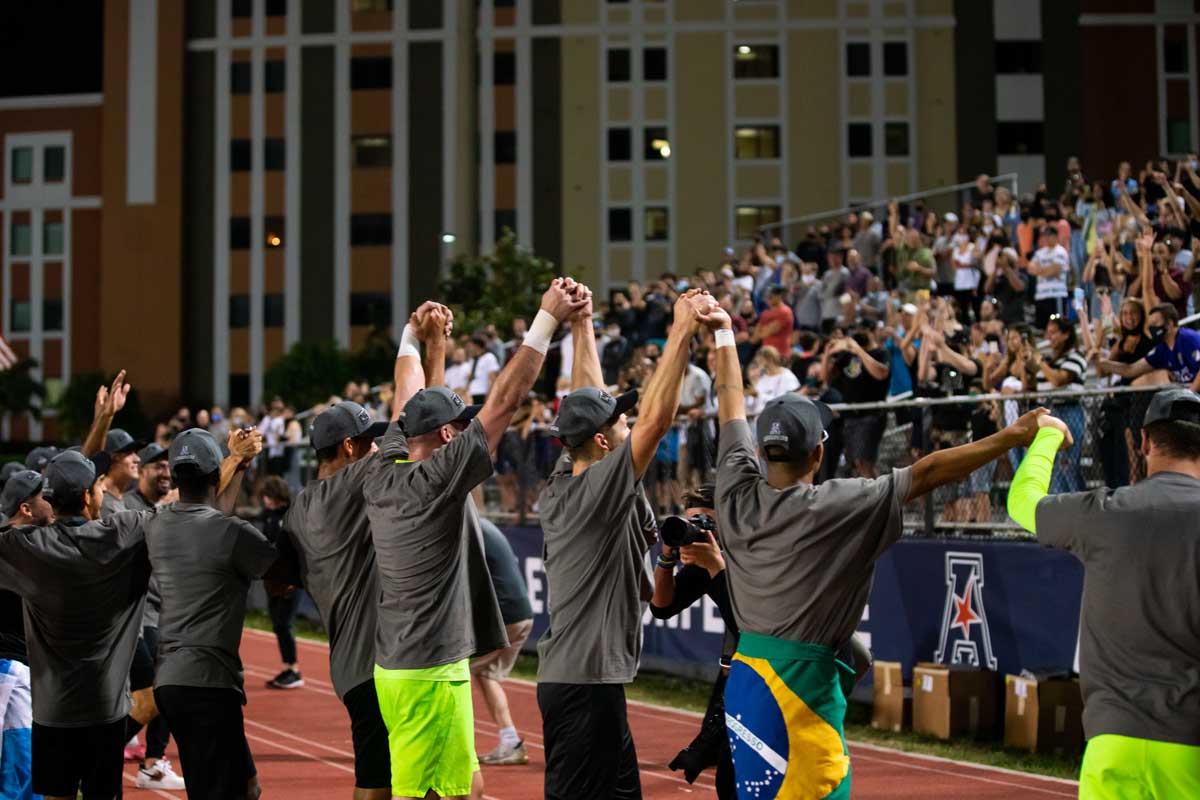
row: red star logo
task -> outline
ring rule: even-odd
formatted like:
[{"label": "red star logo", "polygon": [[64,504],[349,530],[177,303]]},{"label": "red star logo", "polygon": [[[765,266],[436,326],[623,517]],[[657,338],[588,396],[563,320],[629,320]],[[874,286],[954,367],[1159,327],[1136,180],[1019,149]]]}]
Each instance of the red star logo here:
[{"label": "red star logo", "polygon": [[971,607],[975,578],[973,574],[965,588],[963,596],[954,595],[954,602],[957,609],[956,616],[950,627],[960,627],[964,635],[969,637],[969,625],[981,623],[981,619]]}]

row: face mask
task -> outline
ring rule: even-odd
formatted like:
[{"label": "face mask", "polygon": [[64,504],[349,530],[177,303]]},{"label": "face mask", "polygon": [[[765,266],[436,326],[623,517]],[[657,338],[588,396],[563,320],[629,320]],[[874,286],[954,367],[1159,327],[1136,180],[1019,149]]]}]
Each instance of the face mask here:
[{"label": "face mask", "polygon": [[1156,342],[1161,342],[1165,337],[1167,328],[1164,326],[1149,326],[1148,331],[1151,341]]},{"label": "face mask", "polygon": [[210,416],[213,423],[217,423],[221,422],[223,418],[222,414],[218,413],[214,413]]},{"label": "face mask", "polygon": [[813,285],[816,281],[816,276],[812,274],[804,274],[801,279],[803,284],[808,285]]}]

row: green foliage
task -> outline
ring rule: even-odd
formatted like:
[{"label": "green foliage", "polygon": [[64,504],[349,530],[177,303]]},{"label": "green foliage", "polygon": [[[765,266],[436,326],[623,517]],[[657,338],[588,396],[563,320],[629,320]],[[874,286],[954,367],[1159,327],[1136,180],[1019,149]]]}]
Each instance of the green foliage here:
[{"label": "green foliage", "polygon": [[45,397],[45,387],[32,376],[31,372],[37,365],[36,360],[26,359],[19,362],[9,369],[0,372],[0,413],[18,413],[29,412],[36,420],[41,418],[40,400]]},{"label": "green foliage", "polygon": [[278,395],[297,409],[307,408],[327,400],[330,396],[341,392],[347,381],[355,377],[350,358],[333,340],[317,342],[298,341],[287,353],[268,368],[264,375],[264,396],[266,400]]},{"label": "green foliage", "polygon": [[[96,393],[100,386],[110,386],[115,378],[115,373],[110,375],[100,372],[75,374],[60,397],[56,406],[60,433],[66,440],[82,440],[90,429],[94,414]],[[127,398],[125,406],[115,417],[111,427],[124,429],[136,438],[149,438],[153,432],[149,429],[150,423],[141,403],[135,383]]]},{"label": "green foliage", "polygon": [[535,316],[547,286],[559,273],[555,264],[534,255],[530,249],[517,244],[515,234],[506,227],[492,254],[483,256],[460,255],[450,266],[449,275],[440,282],[441,300],[453,310],[455,317],[455,330],[460,333],[469,333],[493,323],[502,337],[508,336],[513,318],[524,317],[528,322]]}]

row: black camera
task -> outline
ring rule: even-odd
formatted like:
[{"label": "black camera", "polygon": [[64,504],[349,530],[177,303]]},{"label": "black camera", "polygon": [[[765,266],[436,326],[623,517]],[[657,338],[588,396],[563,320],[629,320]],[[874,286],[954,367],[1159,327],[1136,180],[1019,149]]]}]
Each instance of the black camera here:
[{"label": "black camera", "polygon": [[716,532],[716,522],[708,515],[700,514],[690,518],[678,516],[669,516],[663,522],[660,528],[660,535],[665,545],[677,549],[683,546],[707,542],[706,532]]}]

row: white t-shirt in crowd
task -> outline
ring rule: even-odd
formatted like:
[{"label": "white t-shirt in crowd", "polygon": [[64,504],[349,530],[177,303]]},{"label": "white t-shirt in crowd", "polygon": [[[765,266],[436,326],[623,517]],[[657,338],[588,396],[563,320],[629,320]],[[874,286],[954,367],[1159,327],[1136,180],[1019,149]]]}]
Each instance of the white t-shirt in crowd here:
[{"label": "white t-shirt in crowd", "polygon": [[973,247],[964,251],[956,247],[952,256],[955,269],[954,278],[954,290],[959,291],[968,291],[976,289],[979,283],[979,273],[975,263],[975,251]]},{"label": "white t-shirt in crowd", "polygon": [[[573,334],[569,331],[559,342],[561,358],[561,362],[559,376],[569,379],[571,378],[573,367],[574,353]],[[602,353],[602,348],[597,350]]]},{"label": "white t-shirt in crowd", "polygon": [[274,458],[281,457],[286,454],[286,449],[283,445],[285,430],[285,422],[283,416],[268,416],[262,419],[258,427],[263,436],[267,451],[267,458]]},{"label": "white t-shirt in crowd", "polygon": [[683,381],[680,405],[689,408],[703,405],[708,397],[711,389],[712,380],[706,371],[694,364],[689,364]]},{"label": "white t-shirt in crowd", "polygon": [[1070,263],[1068,251],[1060,243],[1052,248],[1044,247],[1036,251],[1032,261],[1041,268],[1053,265],[1061,268],[1057,277],[1037,276],[1035,300],[1040,300],[1054,298],[1066,298],[1068,294],[1067,280],[1070,269]]},{"label": "white t-shirt in crowd", "polygon": [[473,396],[483,396],[489,393],[493,376],[500,370],[500,366],[495,356],[489,352],[485,352],[476,359],[467,361],[468,376],[474,375],[469,379],[468,393]]},{"label": "white t-shirt in crowd", "polygon": [[458,364],[452,364],[445,368],[444,378],[445,386],[455,392],[466,391],[469,383],[470,363],[468,360]]},{"label": "white t-shirt in crowd", "polygon": [[764,372],[762,376],[755,382],[756,397],[746,397],[747,416],[754,416],[762,412],[768,402],[776,398],[799,388],[800,384],[798,379],[793,371],[782,367],[777,374],[772,376]]}]

